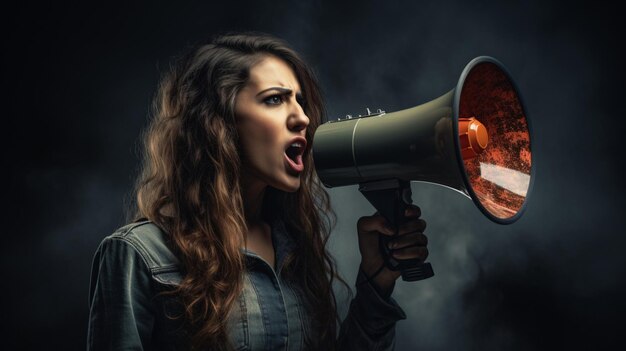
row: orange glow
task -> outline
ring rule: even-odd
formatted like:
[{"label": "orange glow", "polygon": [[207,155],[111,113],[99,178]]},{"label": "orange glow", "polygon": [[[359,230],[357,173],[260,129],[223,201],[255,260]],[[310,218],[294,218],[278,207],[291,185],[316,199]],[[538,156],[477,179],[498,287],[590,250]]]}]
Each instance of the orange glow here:
[{"label": "orange glow", "polygon": [[489,143],[484,151],[471,158],[462,157],[469,183],[480,203],[494,216],[503,219],[511,218],[520,210],[525,200],[529,184],[532,160],[529,131],[524,110],[513,85],[504,72],[496,64],[485,62],[477,65],[471,70],[464,82],[459,105],[459,125],[462,119],[475,117],[488,131]]}]

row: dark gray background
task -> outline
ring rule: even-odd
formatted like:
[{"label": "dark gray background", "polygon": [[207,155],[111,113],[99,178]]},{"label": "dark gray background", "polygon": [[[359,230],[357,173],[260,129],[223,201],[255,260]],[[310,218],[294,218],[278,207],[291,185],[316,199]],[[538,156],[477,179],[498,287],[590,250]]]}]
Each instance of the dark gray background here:
[{"label": "dark gray background", "polygon": [[[472,202],[454,192],[433,185],[413,184],[414,200],[423,210],[436,277],[419,283],[398,283],[394,295],[409,317],[397,326],[397,350],[495,350],[602,349],[624,342],[622,316],[626,311],[625,242],[620,220],[625,213],[622,151],[625,130],[623,100],[623,20],[616,8],[596,2],[586,6],[571,2],[530,1],[348,2],[313,1],[158,3],[139,5],[30,4],[3,10],[2,88],[4,212],[6,226],[2,238],[2,343],[10,349],[84,349],[88,311],[87,296],[91,258],[100,240],[124,222],[123,210],[138,168],[138,136],[146,122],[159,77],[174,56],[193,43],[219,32],[234,30],[257,30],[272,33],[289,41],[314,66],[323,87],[330,117],[361,113],[367,107],[394,111],[427,102],[453,88],[465,64],[478,55],[494,56],[506,65],[522,92],[533,127],[533,161],[536,168],[535,188],[524,216],[515,225],[501,226],[486,220]],[[343,275],[352,282],[358,265],[355,224],[358,217],[374,211],[353,186],[330,191],[339,219],[331,245]]]}]

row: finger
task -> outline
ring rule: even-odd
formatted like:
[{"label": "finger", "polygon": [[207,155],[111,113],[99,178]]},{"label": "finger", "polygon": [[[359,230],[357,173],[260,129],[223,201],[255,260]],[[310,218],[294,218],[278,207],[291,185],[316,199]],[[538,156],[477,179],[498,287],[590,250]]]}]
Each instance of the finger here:
[{"label": "finger", "polygon": [[366,232],[378,232],[387,235],[394,235],[395,231],[388,225],[386,219],[379,215],[369,216],[361,217],[358,221],[357,226],[359,231]]},{"label": "finger", "polygon": [[392,251],[392,257],[399,259],[419,259],[425,261],[429,253],[427,248],[423,246],[413,246],[405,248]]},{"label": "finger", "polygon": [[420,217],[421,215],[421,210],[418,206],[414,205],[411,204],[410,206],[409,204],[405,211],[405,217]]},{"label": "finger", "polygon": [[423,233],[417,232],[407,234],[398,236],[393,238],[388,244],[388,248],[392,250],[399,249],[412,246],[427,246],[428,242],[428,239]]},{"label": "finger", "polygon": [[400,235],[409,233],[414,232],[423,232],[426,228],[427,224],[425,220],[421,219],[413,219],[408,222],[400,226],[399,233]]}]

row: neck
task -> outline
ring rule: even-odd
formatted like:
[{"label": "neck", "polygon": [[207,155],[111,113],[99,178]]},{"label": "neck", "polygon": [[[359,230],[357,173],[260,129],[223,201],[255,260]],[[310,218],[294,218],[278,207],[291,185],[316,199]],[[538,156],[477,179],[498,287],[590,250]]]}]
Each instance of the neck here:
[{"label": "neck", "polygon": [[244,215],[248,226],[258,224],[262,220],[261,216],[264,196],[267,185],[263,184],[262,182],[256,181],[249,182],[242,180],[242,199],[244,207]]}]

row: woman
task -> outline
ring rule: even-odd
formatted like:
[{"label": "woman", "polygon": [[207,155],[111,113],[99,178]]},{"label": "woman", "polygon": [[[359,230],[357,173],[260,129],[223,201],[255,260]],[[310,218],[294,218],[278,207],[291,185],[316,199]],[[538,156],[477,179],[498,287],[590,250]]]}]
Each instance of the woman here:
[{"label": "woman", "polygon": [[[312,349],[388,349],[393,347],[395,322],[406,315],[390,296],[399,273],[385,268],[378,249],[378,234],[393,235],[380,216],[362,217],[357,224],[362,261],[357,282],[357,293],[337,334],[337,315],[332,283],[337,271],[326,249],[331,219],[328,196],[316,178],[310,150],[313,134],[324,114],[320,91],[311,70],[284,42],[263,34],[240,34],[216,37],[210,44],[200,45],[181,58],[163,80],[155,103],[154,117],[145,136],[145,160],[136,191],[137,207],[134,221],[103,240],[95,255],[92,271],[88,344],[90,349],[212,349],[287,350]],[[426,259],[425,222],[419,218],[419,208],[413,207],[406,213],[410,220],[393,242],[396,259]]]}]

